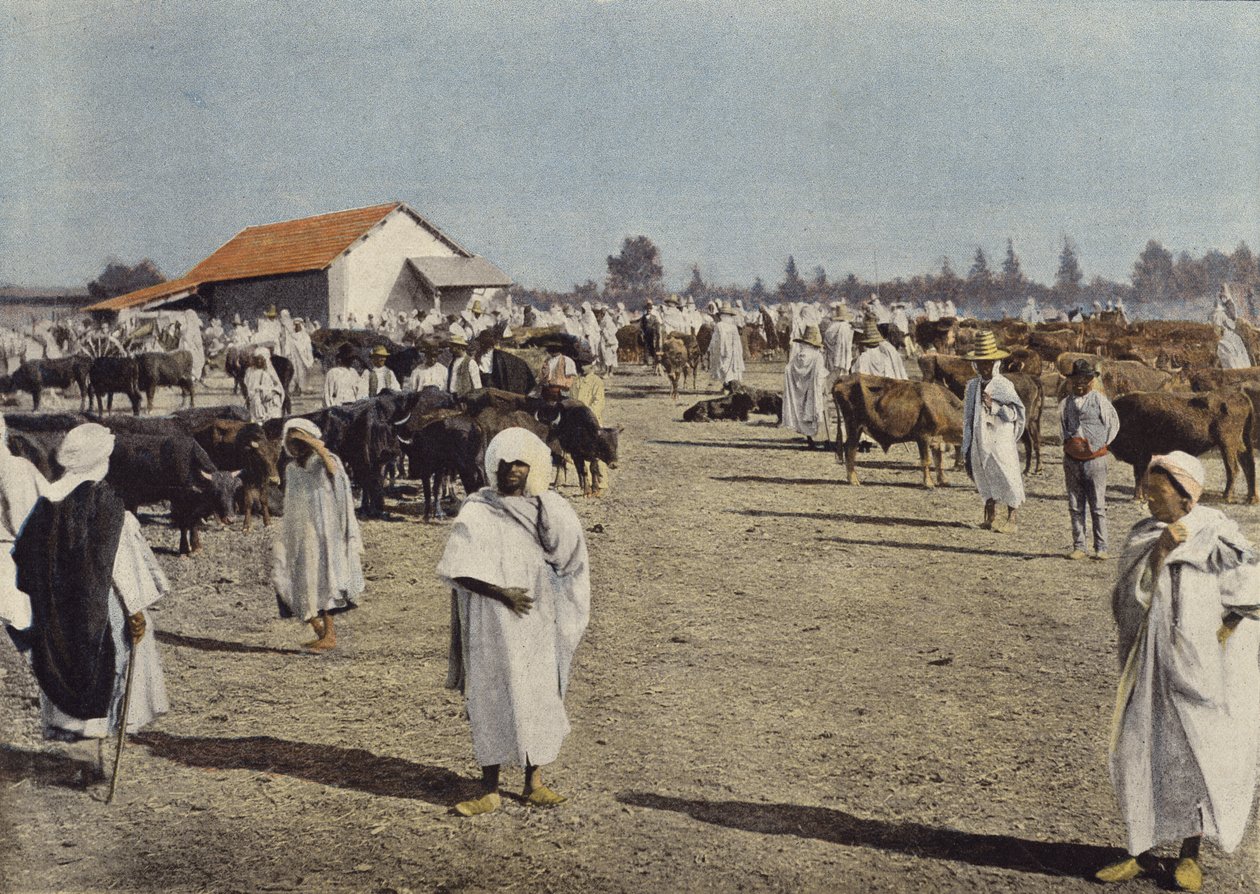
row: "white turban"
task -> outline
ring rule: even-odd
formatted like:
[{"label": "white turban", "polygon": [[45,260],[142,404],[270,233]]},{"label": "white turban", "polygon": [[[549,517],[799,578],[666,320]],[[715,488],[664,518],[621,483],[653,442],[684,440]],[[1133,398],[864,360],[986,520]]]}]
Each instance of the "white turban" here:
[{"label": "white turban", "polygon": [[497,479],[497,473],[500,462],[520,462],[530,466],[525,487],[525,496],[537,496],[549,490],[552,470],[550,448],[533,433],[524,428],[514,427],[502,431],[492,439],[485,452],[485,469],[488,483],[492,486]]},{"label": "white turban", "polygon": [[288,447],[288,437],[291,431],[300,431],[317,440],[322,440],[322,432],[312,421],[299,417],[295,417],[286,421],[283,426],[281,439],[285,452],[293,456]]},{"label": "white turban", "polygon": [[94,423],[87,423],[77,426],[69,431],[56,452],[57,461],[64,469],[67,475],[78,474],[90,471],[107,462],[114,449],[115,436],[104,426]]},{"label": "white turban", "polygon": [[1193,502],[1197,503],[1201,497],[1204,489],[1206,474],[1204,465],[1195,457],[1183,451],[1174,451],[1164,455],[1154,456],[1148,466],[1148,471],[1159,468],[1167,472],[1190,497]]}]

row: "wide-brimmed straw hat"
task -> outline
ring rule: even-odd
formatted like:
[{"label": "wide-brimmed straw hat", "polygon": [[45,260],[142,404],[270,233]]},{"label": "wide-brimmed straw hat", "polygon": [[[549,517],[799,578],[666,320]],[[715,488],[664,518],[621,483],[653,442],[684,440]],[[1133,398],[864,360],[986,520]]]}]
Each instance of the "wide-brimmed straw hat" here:
[{"label": "wide-brimmed straw hat", "polygon": [[736,315],[737,312],[730,302],[723,302],[718,309],[718,313],[722,315]]},{"label": "wide-brimmed straw hat", "polygon": [[963,355],[965,360],[974,361],[1000,360],[1009,357],[1011,353],[998,347],[994,333],[990,330],[978,330],[975,342],[971,351]]},{"label": "wide-brimmed straw hat", "polygon": [[462,334],[452,334],[448,339],[448,344],[451,346],[455,346],[468,347],[468,341]]},{"label": "wide-brimmed straw hat", "polygon": [[868,316],[865,320],[863,325],[863,329],[858,339],[860,345],[867,347],[879,346],[885,339],[879,331],[876,319]]},{"label": "wide-brimmed straw hat", "polygon": [[267,309],[264,314],[268,318],[276,318],[278,314],[275,304],[271,304]]},{"label": "wide-brimmed straw hat", "polygon": [[388,349],[383,345],[378,345],[371,351],[371,356],[376,357],[386,357],[390,356]]},{"label": "wide-brimmed straw hat", "polygon": [[832,320],[841,321],[849,321],[851,318],[847,308],[843,303],[838,303],[833,306]]},{"label": "wide-brimmed straw hat", "polygon": [[793,340],[795,341],[810,345],[819,348],[823,348],[823,343],[818,325],[810,324],[806,326],[803,335]]}]

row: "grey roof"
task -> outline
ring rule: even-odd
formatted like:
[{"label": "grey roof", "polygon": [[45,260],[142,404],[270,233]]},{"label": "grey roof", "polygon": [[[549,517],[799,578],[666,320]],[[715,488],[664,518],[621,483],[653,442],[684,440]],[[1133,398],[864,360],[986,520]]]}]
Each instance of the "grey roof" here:
[{"label": "grey roof", "polygon": [[485,258],[477,256],[469,257],[426,256],[409,258],[409,263],[431,288],[481,287],[509,287],[513,282],[506,274]]}]

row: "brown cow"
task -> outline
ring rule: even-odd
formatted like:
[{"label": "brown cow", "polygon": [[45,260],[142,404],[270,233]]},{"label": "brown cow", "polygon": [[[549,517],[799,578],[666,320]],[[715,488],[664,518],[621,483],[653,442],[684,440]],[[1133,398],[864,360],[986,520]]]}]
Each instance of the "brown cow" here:
[{"label": "brown cow", "polygon": [[1085,359],[1100,373],[1096,381],[1106,395],[1113,403],[1118,397],[1134,392],[1157,391],[1165,388],[1173,375],[1169,372],[1151,367],[1141,362],[1129,360],[1114,360],[1090,354],[1066,352],[1055,358],[1055,368],[1062,377],[1055,400],[1060,400],[1067,395],[1067,378],[1076,359]]},{"label": "brown cow", "polygon": [[1260,367],[1252,367],[1227,369],[1202,369],[1189,372],[1187,378],[1190,390],[1197,392],[1205,392],[1217,390],[1223,388],[1237,388],[1249,384],[1260,384]]},{"label": "brown cow", "polygon": [[[1041,419],[1044,402],[1044,389],[1040,379],[1021,372],[1007,372],[1003,369],[1002,374],[1011,381],[1026,410],[1026,424],[1021,440],[1025,447],[1026,455],[1024,474],[1039,474],[1042,468],[1041,451]],[[964,396],[967,382],[977,374],[971,362],[959,357],[947,355],[927,355],[919,358],[919,364],[923,380],[943,385],[961,400]]]},{"label": "brown cow", "polygon": [[929,449],[935,461],[937,484],[947,485],[942,466],[943,444],[961,445],[962,436],[962,402],[944,387],[935,383],[915,382],[865,375],[849,375],[837,380],[832,389],[833,399],[846,427],[846,439],[843,446],[837,440],[837,456],[844,455],[848,484],[859,485],[856,473],[856,457],[861,436],[864,431],[886,451],[893,444],[913,441],[918,445],[924,487],[934,487],[929,471]]},{"label": "brown cow", "polygon": [[[671,384],[671,397],[678,403],[679,385],[680,378],[685,388],[687,374],[690,372],[693,390],[696,386],[696,378],[699,359],[698,352],[693,353],[691,348],[695,343],[694,337],[673,333],[666,338],[659,358],[663,369]],[[691,338],[691,346],[686,340]]]},{"label": "brown cow", "polygon": [[1002,362],[1002,370],[1003,374],[1016,372],[1028,375],[1039,380],[1044,370],[1044,365],[1041,356],[1029,348],[1015,348],[1010,351],[1010,356]]},{"label": "brown cow", "polygon": [[263,428],[258,424],[226,419],[214,419],[202,426],[194,428],[193,436],[221,471],[238,472],[242,487],[243,531],[250,532],[254,503],[260,504],[264,527],[271,524],[269,487],[281,485],[278,469],[281,448],[280,441],[266,438]]},{"label": "brown cow", "polygon": [[1222,390],[1206,393],[1187,395],[1158,392],[1131,393],[1116,399],[1114,405],[1120,420],[1120,432],[1109,448],[1116,458],[1133,466],[1135,482],[1135,500],[1143,499],[1143,482],[1152,456],[1179,450],[1198,456],[1215,447],[1220,450],[1226,470],[1225,501],[1231,498],[1240,463],[1248,485],[1248,503],[1260,502],[1256,492],[1253,425],[1254,411],[1251,399],[1239,390]]}]

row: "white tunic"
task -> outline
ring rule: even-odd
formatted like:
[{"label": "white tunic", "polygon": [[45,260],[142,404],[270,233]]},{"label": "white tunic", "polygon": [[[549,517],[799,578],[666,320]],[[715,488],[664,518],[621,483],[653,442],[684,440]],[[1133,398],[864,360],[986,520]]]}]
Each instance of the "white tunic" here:
[{"label": "white tunic", "polygon": [[284,397],[284,391],[281,381],[269,361],[264,368],[251,367],[247,369],[243,382],[248,410],[251,422],[260,423],[281,417]]},{"label": "white tunic", "polygon": [[331,481],[321,457],[312,454],[305,466],[295,461],[286,466],[284,512],[280,530],[273,542],[273,583],[279,598],[295,617],[307,622],[322,611],[333,611],[354,607],[365,588],[360,559],[363,547],[349,482],[339,458],[333,456],[337,472]]},{"label": "white tunic", "polygon": [[438,363],[428,366],[417,366],[410,375],[407,382],[406,390],[416,392],[421,391],[426,387],[436,387],[445,390],[448,371],[445,365]]},{"label": "white tunic", "polygon": [[742,343],[739,330],[733,318],[729,316],[723,316],[713,329],[709,350],[709,364],[711,377],[722,385],[741,381],[745,373]]},{"label": "white tunic", "polygon": [[[573,655],[589,619],[590,587],[586,545],[580,521],[567,501],[552,491],[538,498],[500,497],[488,487],[464,503],[452,529],[436,575],[453,589],[451,674],[446,684],[464,691],[478,765],[545,765],[555,760],[570,726],[563,703]],[[520,618],[499,601],[469,592],[455,582],[459,578],[472,578],[501,587],[523,587],[534,600],[531,612]],[[550,565],[535,532],[506,512],[480,497],[489,490],[493,501],[515,502],[524,518],[535,518],[534,499],[542,499],[552,536],[559,542]]]},{"label": "white tunic", "polygon": [[9,454],[6,444],[0,443],[0,625],[7,625],[19,630],[28,629],[32,619],[29,597],[16,588],[16,567],[11,555],[13,544],[22,525],[48,483],[29,460]]},{"label": "white tunic", "polygon": [[865,348],[854,361],[852,372],[856,374],[872,375],[896,379],[906,379],[904,365],[899,363],[894,350],[891,357],[882,347],[888,344],[885,340],[880,346]]},{"label": "white tunic", "polygon": [[364,394],[360,394],[361,377],[353,368],[338,366],[329,370],[325,379],[324,402],[325,407],[337,406],[358,401]]},{"label": "white tunic", "polygon": [[1148,557],[1165,525],[1151,518],[1137,524],[1130,533],[1112,598],[1122,647],[1125,664],[1117,694],[1110,765],[1111,773],[1128,831],[1128,849],[1135,855],[1161,844],[1178,842],[1201,833],[1216,840],[1225,852],[1233,851],[1241,840],[1252,805],[1257,776],[1257,751],[1260,745],[1260,620],[1243,620],[1222,648],[1216,635],[1229,611],[1255,619],[1260,601],[1260,569],[1257,558],[1236,524],[1214,508],[1196,506],[1181,520],[1190,537],[1168,554],[1157,577],[1150,576]]},{"label": "white tunic", "polygon": [[824,427],[824,414],[826,406],[826,392],[827,372],[822,351],[812,345],[796,342],[797,350],[785,367],[782,422],[781,427],[791,429],[810,438],[816,437]]},{"label": "white tunic", "polygon": [[996,373],[982,390],[993,396],[992,409],[985,409],[981,398],[981,378],[977,376],[969,381],[965,392],[964,414],[963,451],[980,494],[986,501],[992,500],[1012,508],[1022,505],[1025,497],[1017,443],[1025,428],[1026,417],[1023,405],[1010,382]]},{"label": "white tunic", "polygon": [[[109,625],[115,653],[115,683],[109,716],[85,720],[74,718],[62,712],[41,692],[41,714],[46,738],[69,740],[81,738],[104,738],[117,731],[126,681],[128,657],[136,663],[128,705],[127,732],[136,732],[170,709],[163,674],[154,638],[155,628],[149,615],[144,610],[170,591],[169,583],[142,534],[139,521],[128,511],[124,517],[123,526],[112,572],[113,586],[107,598]],[[130,637],[126,617],[142,612],[145,618],[146,633],[132,649],[126,644]]]},{"label": "white tunic", "polygon": [[829,371],[839,371],[843,374],[849,370],[852,364],[853,326],[849,321],[834,320],[828,324],[823,334],[826,364]]},{"label": "white tunic", "polygon": [[[388,390],[397,392],[402,390],[396,376],[392,370],[387,367],[371,367],[361,374],[359,391],[363,397],[374,396],[382,391]],[[371,388],[371,381],[375,376],[377,388],[374,394]]]}]

